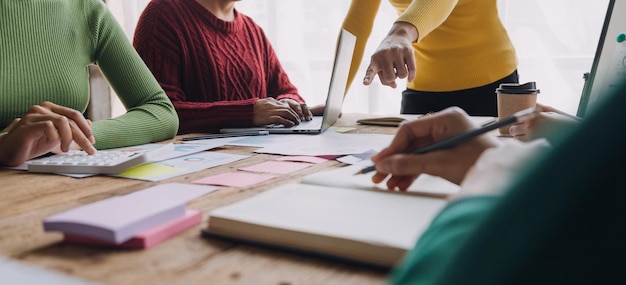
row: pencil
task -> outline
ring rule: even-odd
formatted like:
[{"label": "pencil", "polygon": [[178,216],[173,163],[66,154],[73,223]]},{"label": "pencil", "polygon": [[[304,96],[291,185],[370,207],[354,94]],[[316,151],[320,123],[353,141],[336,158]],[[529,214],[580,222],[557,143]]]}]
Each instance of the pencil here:
[{"label": "pencil", "polygon": [[[411,154],[423,154],[434,151],[450,148],[480,135],[496,129],[502,127],[515,123],[521,118],[527,116],[540,112],[539,108],[531,108],[520,111],[510,116],[489,124],[485,124],[479,128],[466,131],[459,134],[426,146],[407,153]],[[375,164],[364,168],[357,172],[355,175],[368,173],[376,170]]]}]

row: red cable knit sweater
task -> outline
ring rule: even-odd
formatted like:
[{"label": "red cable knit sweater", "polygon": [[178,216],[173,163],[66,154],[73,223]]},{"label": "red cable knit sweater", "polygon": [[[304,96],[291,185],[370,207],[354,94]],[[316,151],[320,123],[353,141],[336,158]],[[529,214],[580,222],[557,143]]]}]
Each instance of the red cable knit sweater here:
[{"label": "red cable knit sweater", "polygon": [[180,119],[179,133],[200,132],[214,132],[220,128],[229,126],[252,126],[254,104],[258,99],[272,97],[277,99],[290,98],[300,102],[304,102],[284,71],[273,49],[261,28],[248,17],[235,11],[235,19],[230,22],[220,20],[194,0],[152,0],[142,14],[137,26],[134,38],[134,46],[172,101]]}]

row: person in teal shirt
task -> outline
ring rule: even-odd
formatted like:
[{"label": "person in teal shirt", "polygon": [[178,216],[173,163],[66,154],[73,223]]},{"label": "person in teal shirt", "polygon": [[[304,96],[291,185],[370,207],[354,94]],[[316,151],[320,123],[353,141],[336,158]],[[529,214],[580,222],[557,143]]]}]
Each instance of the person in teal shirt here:
[{"label": "person in teal shirt", "polygon": [[474,126],[460,109],[449,109],[402,126],[390,146],[372,158],[378,169],[372,180],[378,182],[390,175],[387,187],[403,190],[421,173],[435,174],[460,184],[461,190],[437,216],[402,262],[393,271],[388,282],[392,284],[609,284],[623,283],[623,260],[626,255],[625,231],[621,227],[626,217],[625,196],[622,178],[626,159],[626,134],[623,130],[622,112],[626,107],[626,85],[605,98],[601,106],[577,124],[551,132],[547,141],[541,139],[526,143],[511,139],[504,142],[486,135],[449,149],[421,155],[403,155],[406,150],[439,140]]},{"label": "person in teal shirt", "polygon": [[[16,166],[31,158],[50,152],[66,151],[70,149],[82,149],[92,155],[96,150],[148,143],[172,138],[178,131],[178,117],[171,103],[155,79],[129,42],[119,25],[101,0],[52,0],[48,1],[28,0],[2,0],[0,4],[0,165]],[[89,102],[89,82],[87,65],[96,63],[128,111],[119,117],[93,122],[86,120],[82,115]]]}]

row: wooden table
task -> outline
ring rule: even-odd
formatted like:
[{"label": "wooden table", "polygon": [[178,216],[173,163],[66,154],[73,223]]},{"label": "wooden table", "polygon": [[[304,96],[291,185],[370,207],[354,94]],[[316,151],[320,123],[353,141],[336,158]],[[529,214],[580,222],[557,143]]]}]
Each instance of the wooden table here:
[{"label": "wooden table", "polygon": [[[0,169],[0,255],[104,284],[323,284],[379,284],[384,282],[388,272],[341,262],[214,239],[201,238],[200,231],[206,224],[209,212],[214,209],[254,195],[280,184],[298,181],[302,175],[343,166],[338,161],[328,161],[299,171],[294,174],[280,176],[275,179],[247,188],[224,188],[189,202],[189,208],[202,210],[203,223],[153,248],[146,250],[125,250],[63,243],[61,234],[43,232],[42,221],[44,217],[85,204],[113,196],[126,194],[152,186],[157,183],[103,176],[78,179],[52,174],[35,174],[14,170]],[[237,162],[169,179],[158,183],[177,182],[189,182],[206,176],[233,171],[238,168],[277,158],[277,155],[258,154],[252,153],[255,148],[226,146],[213,151],[236,154],[244,154],[252,156]],[[356,127],[355,133],[375,133],[394,134],[397,128],[356,125],[356,120],[361,116],[354,114],[345,114],[335,126]]]}]

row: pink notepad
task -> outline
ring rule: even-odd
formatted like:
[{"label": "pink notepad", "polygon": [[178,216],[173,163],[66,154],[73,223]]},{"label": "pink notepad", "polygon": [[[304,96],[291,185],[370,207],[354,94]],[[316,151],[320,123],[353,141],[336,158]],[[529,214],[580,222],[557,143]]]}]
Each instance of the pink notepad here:
[{"label": "pink notepad", "polygon": [[121,244],[117,244],[93,238],[69,234],[64,234],[64,241],[69,242],[94,245],[138,249],[146,249],[154,246],[200,223],[202,219],[201,211],[188,209],[183,217],[173,220],[140,233],[129,240]]},{"label": "pink notepad", "polygon": [[177,183],[168,183],[155,186],[123,196],[117,196],[82,206],[45,218],[43,222],[45,231],[58,231],[68,234],[94,238],[117,244],[121,244],[139,233],[175,219],[183,217],[186,211],[186,202],[216,190],[216,187]]}]

